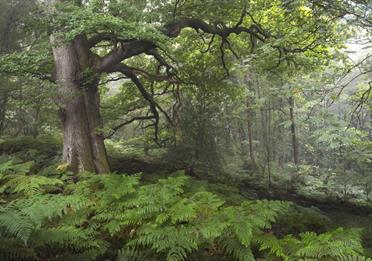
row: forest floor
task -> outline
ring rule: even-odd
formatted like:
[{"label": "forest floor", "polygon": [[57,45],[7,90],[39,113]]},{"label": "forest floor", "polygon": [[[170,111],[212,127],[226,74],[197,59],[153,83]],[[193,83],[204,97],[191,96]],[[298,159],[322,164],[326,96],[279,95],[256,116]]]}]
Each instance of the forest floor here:
[{"label": "forest floor", "polygon": [[[362,228],[368,231],[363,240],[364,247],[372,252],[372,208],[367,206],[359,206],[350,202],[330,199],[320,199],[308,197],[298,194],[293,191],[289,192],[279,188],[273,188],[269,191],[266,187],[258,187],[254,184],[245,183],[238,183],[234,184],[234,182],[228,184],[198,175],[193,177],[202,184],[209,184],[213,187],[226,187],[218,191],[219,195],[223,195],[228,198],[235,193],[244,198],[259,199],[278,200],[289,201],[301,207],[319,209],[321,213],[330,219],[330,223],[333,229],[340,227],[349,228]],[[159,178],[159,176],[166,176],[177,170],[186,170],[180,166],[173,166],[156,159],[149,159],[147,162],[140,159],[121,158],[123,159],[112,159],[113,168],[120,173],[127,173],[131,174],[135,173],[142,172],[144,181],[150,181]]]},{"label": "forest floor", "polygon": [[[259,199],[265,199],[291,201],[298,205],[305,207],[317,207],[328,215],[337,224],[343,225],[347,227],[351,226],[355,227],[355,223],[363,223],[369,219],[372,214],[372,208],[367,206],[359,206],[346,201],[327,200],[305,197],[294,192],[290,192],[277,188],[273,188],[270,190],[244,182],[245,183],[225,184],[226,185],[237,187],[243,197],[247,197],[250,193]],[[129,158],[111,158],[110,162],[114,171],[121,173],[135,174],[141,172],[148,178],[154,174],[162,173],[165,175],[180,170],[186,170],[181,166],[176,166],[167,164],[157,159],[149,159],[148,161],[138,158]],[[212,183],[216,181],[197,175],[194,178]],[[362,222],[357,222],[359,220]]]},{"label": "forest floor", "polygon": [[[326,200],[322,200],[314,198],[305,197],[294,192],[290,192],[276,188],[274,188],[270,191],[261,187],[255,187],[255,185],[245,183],[243,184],[224,184],[229,186],[236,187],[239,194],[243,197],[250,197],[246,195],[253,195],[258,199],[265,199],[290,201],[302,207],[315,207],[331,219],[334,226],[337,227],[341,226],[346,227],[370,227],[372,230],[372,224],[371,220],[372,214],[372,208],[365,206],[358,206],[349,202],[344,201]],[[154,159],[147,161],[143,161],[143,159],[129,158],[122,158],[120,159],[112,159],[113,169],[120,173],[127,173],[132,174],[140,172],[144,173],[145,179],[152,179],[152,174],[158,177],[159,173],[165,173],[162,175],[166,175],[182,168],[183,167],[172,166],[158,160]],[[214,183],[214,181],[200,176],[194,177],[199,180]]]},{"label": "forest floor", "polygon": [[[372,208],[367,206],[359,206],[348,202],[331,199],[321,199],[306,197],[293,191],[288,191],[280,188],[272,186],[270,190],[266,187],[248,182],[236,182],[230,178],[225,181],[217,180],[211,176],[195,175],[191,175],[194,177],[192,186],[194,191],[199,186],[204,186],[225,200],[235,204],[240,200],[249,199],[264,199],[289,201],[294,203],[299,206],[312,209],[313,208],[320,210],[321,214],[329,218],[329,222],[333,228],[343,227],[347,228],[356,227],[364,228],[366,232],[363,241],[365,248],[372,253]],[[142,177],[144,182],[158,179],[160,177],[166,177],[178,170],[183,170],[189,175],[187,167],[180,165],[175,165],[155,157],[135,157],[121,154],[120,156],[116,155],[110,158],[110,163],[113,171],[117,173],[125,173],[129,175],[142,172]],[[34,140],[20,140],[17,142],[3,142],[0,147],[0,154],[22,154],[27,148],[40,151],[42,162],[49,163],[52,158],[59,158],[58,154],[60,145],[47,140],[41,143]],[[34,153],[26,153],[25,159],[31,156],[32,160],[38,161]],[[302,215],[307,215],[305,210]],[[307,216],[302,217],[307,218]]]},{"label": "forest floor", "polygon": [[311,200],[307,199],[303,200],[290,200],[299,205],[306,207],[313,206],[317,207],[320,211],[330,219],[334,228],[342,227],[347,228],[353,228],[353,227],[363,228],[369,233],[364,235],[363,246],[370,251],[372,250],[372,208],[352,206],[343,204],[339,204],[332,202],[328,203],[315,202]]},{"label": "forest floor", "polygon": [[250,186],[246,186],[239,189],[246,189],[248,188],[253,191],[257,194],[259,199],[284,200],[293,202],[298,205],[305,207],[317,207],[325,213],[338,224],[339,222],[346,227],[351,226],[355,227],[355,223],[360,223],[358,222],[353,222],[354,219],[346,217],[354,217],[358,220],[361,219],[370,220],[372,213],[372,208],[367,206],[358,206],[348,202],[343,201],[327,200],[322,200],[314,198],[305,197],[294,192],[288,192],[281,190],[277,190],[269,192],[261,189],[263,188],[254,188]]}]

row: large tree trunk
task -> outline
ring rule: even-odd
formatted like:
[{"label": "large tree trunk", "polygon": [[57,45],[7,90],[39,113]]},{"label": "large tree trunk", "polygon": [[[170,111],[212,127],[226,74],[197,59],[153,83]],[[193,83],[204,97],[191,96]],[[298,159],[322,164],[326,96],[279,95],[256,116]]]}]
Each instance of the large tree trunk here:
[{"label": "large tree trunk", "polygon": [[102,123],[99,110],[98,78],[96,75],[93,80],[82,76],[91,68],[91,63],[87,48],[85,36],[78,36],[75,40],[70,43],[66,44],[51,35],[51,41],[54,46],[53,52],[55,67],[55,77],[59,86],[59,96],[61,117],[64,137],[63,148],[63,161],[69,164],[70,169],[74,172],[87,171],[101,173],[105,173],[110,171],[102,134],[100,134],[98,129],[102,127]]},{"label": "large tree trunk", "polygon": [[107,154],[106,149],[104,143],[104,136],[102,132],[103,124],[102,119],[100,113],[100,99],[98,90],[97,85],[98,85],[98,81],[92,86],[86,90],[85,95],[85,103],[87,112],[88,125],[89,123],[90,138],[92,146],[93,156],[95,160],[95,165],[97,173],[102,173],[109,172],[110,170],[107,158]]}]

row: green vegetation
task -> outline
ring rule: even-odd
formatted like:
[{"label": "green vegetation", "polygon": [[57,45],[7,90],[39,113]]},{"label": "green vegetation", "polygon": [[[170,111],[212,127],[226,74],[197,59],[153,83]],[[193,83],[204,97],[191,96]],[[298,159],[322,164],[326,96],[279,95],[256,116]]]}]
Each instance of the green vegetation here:
[{"label": "green vegetation", "polygon": [[372,260],[372,6],[369,0],[29,0],[0,0],[0,260],[135,260],[157,261],[195,260],[217,261],[242,260],[295,261]]},{"label": "green vegetation", "polygon": [[[32,162],[14,163],[14,159],[2,158],[1,169],[1,180],[2,206],[0,210],[1,254],[3,260],[28,258],[39,260],[86,260],[98,258],[106,258],[120,260],[184,260],[198,256],[207,260],[229,260],[232,256],[238,260],[254,260],[254,256],[270,260],[300,260],[304,258],[319,260],[331,260],[352,257],[361,259],[364,252],[361,237],[361,230],[340,228],[336,230],[322,233],[318,235],[314,232],[305,232],[280,238],[276,237],[272,225],[280,215],[290,215],[290,203],[279,201],[255,200],[245,200],[235,205],[227,205],[224,200],[200,187],[195,191],[189,191],[195,185],[193,180],[181,173],[175,173],[165,179],[160,179],[155,183],[141,183],[139,175],[129,176],[116,174],[96,175],[89,173],[81,173],[75,176],[60,170],[53,173],[31,174]],[[292,216],[294,222],[298,217]]]}]

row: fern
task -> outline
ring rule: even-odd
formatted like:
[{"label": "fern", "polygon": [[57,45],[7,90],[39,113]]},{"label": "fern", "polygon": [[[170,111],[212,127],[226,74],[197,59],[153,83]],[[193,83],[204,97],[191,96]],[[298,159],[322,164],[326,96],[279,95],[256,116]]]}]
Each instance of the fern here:
[{"label": "fern", "polygon": [[288,253],[292,253],[298,249],[297,243],[297,239],[296,239],[291,236],[289,236],[283,239],[279,240],[272,234],[270,233],[263,233],[255,236],[254,243],[258,245],[261,252],[268,250],[270,255],[276,257],[280,258],[286,261],[290,259]]},{"label": "fern", "polygon": [[[145,248],[151,249],[156,253],[162,253],[166,260],[187,260],[188,255],[205,245],[225,242],[223,249],[240,260],[250,260],[253,256],[250,246],[254,234],[263,229],[268,228],[280,212],[285,210],[287,204],[280,202],[260,201],[244,202],[239,206],[224,207],[225,202],[213,194],[205,191],[200,191],[190,195],[185,194],[184,187],[189,178],[181,175],[159,180],[156,184],[140,185],[138,176],[110,175],[91,175],[87,173],[80,175],[78,184],[68,184],[64,190],[71,195],[50,195],[43,189],[26,192],[25,188],[17,175],[13,175],[7,183],[7,189],[13,192],[19,192],[28,197],[12,201],[0,210],[0,227],[3,235],[12,237],[39,249],[48,248],[58,252],[58,249],[68,249],[72,251],[70,257],[74,257],[87,251],[94,251],[107,248],[106,241],[98,239],[108,232],[111,237],[122,235],[123,231],[133,231],[126,235],[126,247]],[[45,184],[56,184],[53,179],[42,177],[40,184],[39,189]],[[36,178],[37,176],[30,175],[21,177]],[[228,234],[230,238],[223,238]]]},{"label": "fern", "polygon": [[118,255],[116,259],[116,261],[146,261],[150,260],[150,259],[149,255],[145,254],[147,253],[143,251],[141,252],[134,249],[128,248],[123,248],[118,251]]},{"label": "fern", "polygon": [[254,261],[255,259],[252,252],[251,248],[243,245],[239,240],[232,235],[225,235],[219,240],[219,244],[225,249],[226,253],[232,256],[236,259],[240,261]]},{"label": "fern", "polygon": [[274,257],[279,257],[285,260],[337,260],[346,256],[360,256],[360,253],[363,253],[363,248],[361,242],[361,231],[358,229],[344,229],[340,228],[336,230],[317,235],[315,232],[307,232],[300,234],[300,238],[296,238],[292,236],[287,236],[282,239],[276,239],[274,236],[267,234],[260,235],[257,239],[261,251],[268,250],[270,255]]},{"label": "fern", "polygon": [[62,227],[53,228],[41,229],[34,233],[33,233],[31,238],[33,247],[42,247],[49,246],[54,248],[52,249],[72,249],[79,252],[94,249],[104,248],[106,243],[95,238],[96,233],[85,229],[68,226],[60,226]]},{"label": "fern", "polygon": [[13,157],[9,157],[11,158],[6,158],[7,160],[3,162],[0,161],[0,173],[3,174],[15,174],[24,175],[30,172],[31,169],[34,165],[34,161],[30,161],[22,163],[19,163],[19,160]]},{"label": "fern", "polygon": [[301,238],[304,243],[303,247],[297,251],[296,255],[307,257],[305,256],[321,258],[327,257],[336,258],[342,255],[356,255],[364,250],[361,243],[361,230],[351,229],[345,230],[341,228],[334,231],[317,235],[313,232],[309,232],[301,234]]},{"label": "fern", "polygon": [[[91,260],[108,257],[119,260],[156,260],[179,261],[187,260],[193,256],[204,255],[204,248],[214,249],[207,256],[229,257],[241,261],[252,261],[259,257],[266,257],[270,260],[332,260],[350,258],[360,260],[363,250],[360,239],[360,231],[340,229],[322,234],[310,232],[303,233],[296,237],[290,235],[280,239],[276,238],[271,231],[271,227],[280,215],[288,211],[290,203],[278,201],[256,200],[243,201],[240,205],[230,206],[214,194],[200,189],[195,192],[186,191],[189,178],[182,175],[173,176],[151,184],[141,184],[139,176],[131,176],[112,174],[104,175],[80,174],[76,183],[28,173],[15,173],[12,164],[7,164],[3,166],[4,174],[0,179],[4,191],[3,196],[8,202],[0,206],[0,239],[3,244],[0,248],[0,257],[4,260]],[[57,193],[52,194],[50,188],[57,186],[61,188]]]},{"label": "fern", "polygon": [[370,258],[358,255],[343,255],[341,256],[336,260],[341,261],[372,261],[372,259]]},{"label": "fern", "polygon": [[13,239],[11,238],[1,237],[0,242],[0,260],[24,260],[22,259],[31,260],[36,260],[37,258],[37,254],[35,250],[25,245],[21,242]]},{"label": "fern", "polygon": [[28,175],[30,171],[34,164],[33,161],[22,163],[15,163],[18,161],[12,157],[11,159],[0,164],[0,182],[3,184],[0,187],[0,194],[5,192],[10,193],[20,193],[28,197],[35,194],[41,194],[45,192],[47,188],[65,185],[60,179],[53,178],[49,178],[44,176],[36,175]]},{"label": "fern", "polygon": [[[62,186],[63,182],[58,179],[41,176],[32,176],[16,175],[12,175],[9,181],[6,182],[0,189],[0,193],[7,191],[13,193],[22,193],[27,196],[30,196],[36,194],[40,194],[44,192],[47,187]],[[3,180],[6,178],[4,176]]]},{"label": "fern", "polygon": [[11,159],[10,161],[7,157],[6,161],[0,163],[0,173],[3,175],[7,174],[7,172],[12,171],[12,168],[14,164],[13,165],[13,160]]},{"label": "fern", "polygon": [[12,202],[6,206],[0,208],[0,226],[2,233],[10,235],[25,242],[27,242],[32,232],[41,227],[44,222],[48,219],[50,220],[56,217],[60,217],[70,211],[76,211],[87,203],[80,200],[82,199],[75,196],[67,196],[57,195],[53,196],[47,195],[40,195],[29,199],[17,200]]}]

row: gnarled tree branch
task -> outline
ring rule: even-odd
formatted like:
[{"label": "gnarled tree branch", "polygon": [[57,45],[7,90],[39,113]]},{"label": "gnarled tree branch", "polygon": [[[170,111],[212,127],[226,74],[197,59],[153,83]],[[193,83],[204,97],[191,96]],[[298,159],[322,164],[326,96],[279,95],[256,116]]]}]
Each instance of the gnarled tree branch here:
[{"label": "gnarled tree branch", "polygon": [[169,116],[153,98],[147,91],[141,82],[136,75],[134,70],[132,69],[134,68],[129,67],[124,64],[120,63],[113,67],[109,72],[119,72],[123,74],[129,78],[134,83],[144,99],[149,103],[149,108],[151,113],[152,113],[151,117],[154,121],[154,123],[148,126],[154,126],[155,132],[154,138],[155,142],[158,142],[159,124],[160,119],[158,110],[160,110],[165,116],[170,123],[172,123],[172,122]]}]

